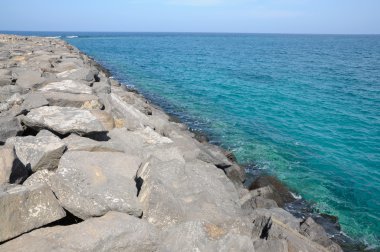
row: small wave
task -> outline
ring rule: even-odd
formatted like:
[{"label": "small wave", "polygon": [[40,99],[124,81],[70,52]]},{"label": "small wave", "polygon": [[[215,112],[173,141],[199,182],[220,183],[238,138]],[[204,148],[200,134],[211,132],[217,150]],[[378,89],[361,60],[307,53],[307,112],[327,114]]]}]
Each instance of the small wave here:
[{"label": "small wave", "polygon": [[302,199],[302,196],[296,194],[292,192],[290,192],[294,199],[298,199],[296,200]]},{"label": "small wave", "polygon": [[61,38],[61,36],[49,36],[45,38],[56,39]]},{"label": "small wave", "polygon": [[78,36],[73,35],[71,36],[66,36],[66,38],[78,38]]}]

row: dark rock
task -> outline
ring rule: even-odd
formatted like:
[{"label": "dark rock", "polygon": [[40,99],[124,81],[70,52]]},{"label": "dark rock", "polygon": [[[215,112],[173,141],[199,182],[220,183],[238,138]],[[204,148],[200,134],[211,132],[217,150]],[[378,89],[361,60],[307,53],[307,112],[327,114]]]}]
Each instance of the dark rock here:
[{"label": "dark rock", "polygon": [[274,192],[272,199],[275,200],[277,204],[281,207],[283,207],[285,203],[287,203],[291,202],[295,200],[294,198],[287,187],[275,177],[267,175],[263,175],[259,177],[253,182],[249,188],[251,190],[257,189],[263,187],[270,185],[272,188]]}]

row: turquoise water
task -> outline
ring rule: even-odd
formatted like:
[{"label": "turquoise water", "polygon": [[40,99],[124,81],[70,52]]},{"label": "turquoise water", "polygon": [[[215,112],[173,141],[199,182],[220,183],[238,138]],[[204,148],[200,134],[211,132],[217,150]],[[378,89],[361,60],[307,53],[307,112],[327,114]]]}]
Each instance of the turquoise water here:
[{"label": "turquoise water", "polygon": [[291,35],[197,34],[131,34],[80,34],[79,38],[66,39],[72,44],[92,56],[111,70],[115,78],[135,86],[143,93],[170,113],[175,114],[194,128],[206,131],[214,142],[234,151],[240,163],[253,163],[272,172],[304,198],[314,203],[320,211],[338,216],[344,232],[357,239],[376,245],[380,245],[380,36]]}]

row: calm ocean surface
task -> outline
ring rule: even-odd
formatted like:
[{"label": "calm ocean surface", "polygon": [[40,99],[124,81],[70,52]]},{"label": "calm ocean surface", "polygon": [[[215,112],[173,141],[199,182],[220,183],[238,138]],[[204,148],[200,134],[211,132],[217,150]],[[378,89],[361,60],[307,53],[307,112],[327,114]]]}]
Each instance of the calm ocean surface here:
[{"label": "calm ocean surface", "polygon": [[66,38],[67,41],[93,57],[111,70],[115,77],[123,82],[133,85],[149,98],[169,112],[178,116],[193,128],[207,132],[213,141],[234,152],[240,163],[253,163],[275,174],[293,190],[314,204],[320,211],[338,216],[344,232],[355,238],[371,244],[380,244],[380,36],[293,35],[237,34],[146,34],[133,33],[119,34],[105,33],[59,34],[50,35],[78,35],[78,38]]}]

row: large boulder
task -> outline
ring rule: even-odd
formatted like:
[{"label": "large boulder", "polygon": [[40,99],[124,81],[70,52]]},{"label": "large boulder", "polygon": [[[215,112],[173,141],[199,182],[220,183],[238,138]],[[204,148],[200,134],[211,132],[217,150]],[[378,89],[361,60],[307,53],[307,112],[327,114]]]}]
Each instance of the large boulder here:
[{"label": "large boulder", "polygon": [[79,218],[86,219],[96,216],[101,216],[110,211],[117,211],[124,212],[140,218],[142,211],[140,205],[137,200],[137,192],[136,183],[134,179],[140,163],[139,159],[122,153],[112,152],[99,152],[71,151],[65,153],[61,159],[55,176],[51,176],[52,188],[61,203],[63,207]]},{"label": "large boulder", "polygon": [[270,240],[261,239],[254,242],[254,246],[255,252],[288,252],[288,245],[286,240],[282,240],[278,239]]},{"label": "large boulder", "polygon": [[92,90],[89,86],[77,81],[71,80],[62,80],[64,81],[50,83],[39,89],[40,91],[45,92],[62,92],[76,94],[92,94]]},{"label": "large boulder", "polygon": [[226,223],[235,219],[241,216],[241,208],[237,201],[238,197],[237,192],[233,185],[228,179],[223,172],[212,165],[200,161],[196,161],[184,163],[180,160],[163,161],[153,156],[143,164],[140,168],[137,175],[140,181],[143,181],[139,195],[139,199],[143,207],[144,217],[151,223],[162,228],[170,226],[190,220],[207,220],[216,223]]},{"label": "large boulder", "polygon": [[66,147],[62,140],[50,132],[46,131],[45,133],[41,132],[36,136],[17,137],[15,140],[15,148],[16,154],[20,161],[33,172],[40,170],[46,169],[51,170],[55,170],[58,166],[59,161],[64,152]]},{"label": "large boulder", "polygon": [[68,151],[80,151],[101,152],[123,152],[123,148],[117,144],[113,141],[96,141],[89,138],[79,136],[75,134],[71,134],[71,135],[63,139],[64,142],[67,146]]},{"label": "large boulder", "polygon": [[17,185],[19,186],[11,186],[10,188],[0,189],[0,221],[1,225],[0,232],[0,242],[7,240],[34,229],[58,220],[66,216],[65,212],[59,204],[52,191],[46,186],[41,185],[30,187],[23,186]]},{"label": "large boulder", "polygon": [[98,71],[94,69],[82,68],[78,68],[80,69],[74,69],[59,73],[57,75],[58,78],[75,80],[79,80],[86,81],[91,83],[94,82],[98,73]]},{"label": "large boulder", "polygon": [[10,183],[20,183],[25,180],[28,176],[28,172],[24,165],[18,160],[14,152],[13,148],[11,148],[6,146],[4,147],[0,147],[0,186],[1,184]]},{"label": "large boulder", "polygon": [[145,221],[122,213],[114,212],[110,212],[103,217],[90,219],[75,225],[67,226],[58,226],[38,229],[6,243],[0,246],[0,252],[12,251],[27,252],[48,252],[52,251],[71,252],[86,252],[95,251],[99,252],[114,251],[147,252],[157,251],[158,241],[158,234],[155,228]]},{"label": "large boulder", "polygon": [[37,71],[27,70],[23,70],[25,71],[19,71],[17,74],[17,79],[16,84],[22,88],[25,89],[30,89],[45,82],[46,80],[45,78],[41,77],[41,72]]},{"label": "large boulder", "polygon": [[4,144],[7,139],[11,137],[21,135],[24,130],[25,129],[21,126],[20,121],[18,118],[11,116],[0,116],[0,144]]},{"label": "large boulder", "polygon": [[87,102],[94,102],[99,103],[99,99],[97,96],[90,94],[77,94],[58,92],[49,92],[45,91],[40,93],[47,99],[47,100],[51,106],[72,107],[80,108]]},{"label": "large boulder", "polygon": [[209,222],[193,221],[188,221],[190,222],[181,223],[171,228],[165,233],[164,238],[160,246],[158,251],[182,251],[184,252],[201,251],[220,252],[218,251],[229,252],[233,252],[237,251],[248,252],[255,251],[250,237],[237,234],[229,233],[228,230],[222,228]]},{"label": "large boulder", "polygon": [[[254,226],[252,232],[252,237],[255,243],[259,241],[259,239],[264,239],[269,241],[278,240],[285,240],[287,243],[288,251],[291,252],[305,251],[312,252],[330,251],[330,248],[327,248],[311,240],[300,233],[300,220],[294,217],[283,209],[279,208],[274,208],[270,209],[257,209],[252,212],[251,216]],[[337,245],[333,251],[341,251],[339,246]]]},{"label": "large boulder", "polygon": [[90,111],[76,108],[66,107],[49,106],[47,107],[41,107],[36,109],[32,109],[22,120],[26,126],[36,129],[43,129],[45,128],[51,130],[60,134],[74,133],[81,134],[101,132],[106,132],[109,125],[109,122],[102,123],[97,116],[99,113],[94,114]]},{"label": "large boulder", "polygon": [[45,97],[39,93],[29,93],[25,95],[24,101],[22,104],[22,110],[25,111],[30,111],[31,109],[38,108],[40,107],[49,105],[49,103]]},{"label": "large boulder", "polygon": [[329,249],[329,251],[336,252],[341,252],[342,250],[339,246],[329,239],[326,232],[323,227],[318,224],[310,217],[309,217],[302,223],[301,224],[300,229],[300,233],[308,238],[313,241]]}]

